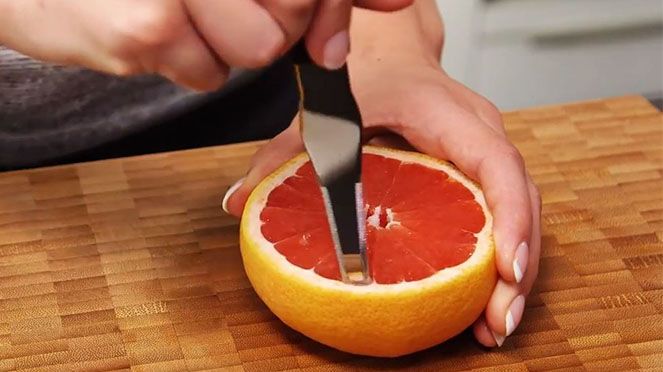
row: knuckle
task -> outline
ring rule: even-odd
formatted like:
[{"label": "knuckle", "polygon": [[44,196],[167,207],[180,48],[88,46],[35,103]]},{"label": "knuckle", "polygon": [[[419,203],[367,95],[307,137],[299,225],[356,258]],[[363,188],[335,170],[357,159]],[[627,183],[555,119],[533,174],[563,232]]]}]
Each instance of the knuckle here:
[{"label": "knuckle", "polygon": [[479,109],[482,114],[486,118],[484,119],[498,125],[502,128],[504,127],[503,123],[502,116],[498,108],[491,102],[486,99],[482,98],[479,102]]},{"label": "knuckle", "polygon": [[146,6],[135,14],[131,30],[134,37],[143,42],[149,44],[159,45],[168,42],[176,35],[179,30],[178,26],[182,24],[178,13],[170,8],[160,4]]},{"label": "knuckle", "polygon": [[502,141],[494,150],[494,155],[504,160],[513,162],[517,164],[521,167],[524,167],[524,160],[521,154],[516,147],[507,141]]},{"label": "knuckle", "polygon": [[141,68],[137,64],[127,60],[119,59],[110,63],[109,72],[114,75],[124,77],[132,76],[141,73]]},{"label": "knuckle", "polygon": [[350,2],[347,0],[327,0],[326,7],[329,10],[334,11],[338,11],[348,9],[350,9]]},{"label": "knuckle", "polygon": [[474,92],[470,95],[473,96],[472,103],[474,110],[478,115],[481,119],[488,123],[492,127],[504,131],[504,126],[503,122],[502,115],[497,107],[490,101],[484,97]]},{"label": "knuckle", "polygon": [[293,16],[299,16],[306,15],[312,13],[318,1],[314,0],[284,0],[279,2],[279,6],[282,10],[289,14]]},{"label": "knuckle", "polygon": [[120,53],[134,53],[143,49],[152,48],[166,44],[172,41],[181,29],[182,22],[179,14],[170,7],[166,6],[162,6],[158,3],[148,2],[143,3],[137,2],[132,12],[127,16],[117,20],[115,24],[113,36],[113,45],[116,51]]}]

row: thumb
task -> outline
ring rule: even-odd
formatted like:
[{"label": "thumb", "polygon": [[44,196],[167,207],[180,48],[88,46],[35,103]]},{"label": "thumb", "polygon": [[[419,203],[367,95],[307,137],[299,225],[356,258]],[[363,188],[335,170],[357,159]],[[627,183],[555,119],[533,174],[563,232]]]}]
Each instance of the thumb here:
[{"label": "thumb", "polygon": [[285,162],[289,160],[296,155],[304,151],[304,148],[299,131],[299,120],[296,116],[291,125],[285,130],[275,137],[258,151],[253,157],[251,161],[250,168],[245,177],[239,180],[232,186],[227,191],[224,197],[222,206],[225,212],[239,218],[243,211],[245,203],[253,189],[265,178]]}]

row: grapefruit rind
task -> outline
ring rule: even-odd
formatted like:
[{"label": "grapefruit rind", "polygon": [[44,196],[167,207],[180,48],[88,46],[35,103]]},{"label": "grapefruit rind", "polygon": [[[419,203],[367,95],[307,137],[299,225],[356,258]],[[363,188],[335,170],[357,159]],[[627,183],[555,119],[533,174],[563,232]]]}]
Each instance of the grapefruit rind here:
[{"label": "grapefruit rind", "polygon": [[390,149],[366,146],[363,152],[419,164],[446,172],[451,178],[461,183],[473,193],[485,216],[485,225],[477,235],[477,243],[473,253],[464,263],[438,271],[429,277],[416,281],[387,284],[373,283],[365,286],[351,285],[318,275],[311,269],[304,269],[290,263],[261,233],[260,214],[272,189],[281,183],[308,160],[306,154],[299,155],[287,162],[260,183],[254,190],[247,201],[240,227],[240,247],[246,273],[255,291],[275,315],[290,327],[319,342],[343,351],[363,355],[393,357],[411,353],[439,344],[456,335],[472,324],[485,308],[496,282],[495,254],[492,234],[492,218],[480,188],[449,163],[422,154]]}]

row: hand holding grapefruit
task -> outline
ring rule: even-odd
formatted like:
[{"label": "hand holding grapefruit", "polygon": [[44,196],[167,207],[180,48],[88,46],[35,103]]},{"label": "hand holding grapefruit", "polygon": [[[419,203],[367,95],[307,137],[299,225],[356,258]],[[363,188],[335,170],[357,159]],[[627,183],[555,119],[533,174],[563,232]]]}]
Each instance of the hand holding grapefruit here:
[{"label": "hand holding grapefruit", "polygon": [[497,280],[492,233],[492,218],[480,188],[450,164],[421,154],[367,146],[364,150],[362,178],[367,217],[366,225],[367,245],[372,284],[361,286],[342,283],[319,186],[312,167],[305,154],[295,157],[262,181],[254,190],[246,203],[240,229],[240,246],[246,272],[256,292],[276,316],[292,328],[317,341],[340,350],[361,355],[393,357],[411,353],[436,345],[456,335],[472,324],[484,310]]}]

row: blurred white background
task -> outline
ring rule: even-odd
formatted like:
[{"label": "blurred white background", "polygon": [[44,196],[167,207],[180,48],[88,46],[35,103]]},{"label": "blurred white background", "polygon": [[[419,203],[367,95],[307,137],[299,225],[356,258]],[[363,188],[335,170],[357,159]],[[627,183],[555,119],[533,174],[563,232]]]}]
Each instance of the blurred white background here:
[{"label": "blurred white background", "polygon": [[641,94],[660,98],[663,91],[663,0],[436,0],[446,24],[446,36],[443,65],[451,75],[487,97],[503,110],[628,94]]}]

